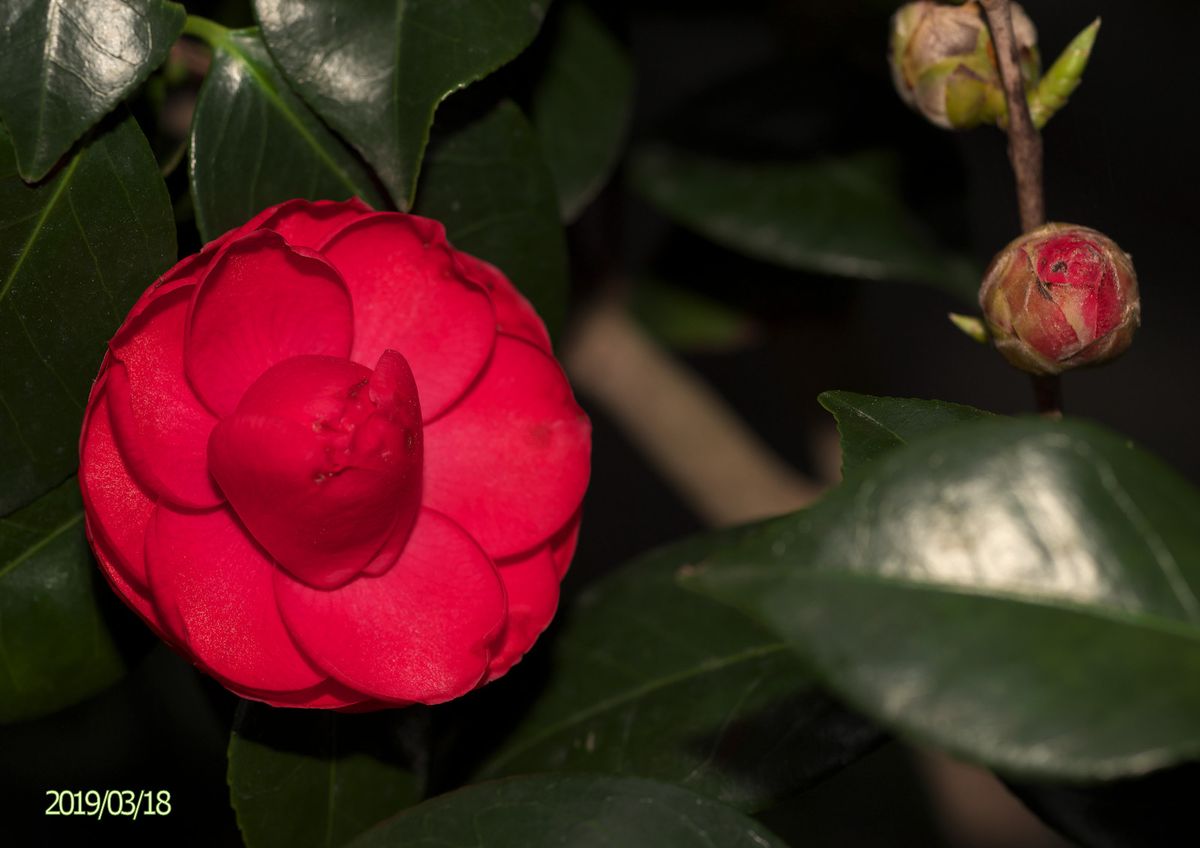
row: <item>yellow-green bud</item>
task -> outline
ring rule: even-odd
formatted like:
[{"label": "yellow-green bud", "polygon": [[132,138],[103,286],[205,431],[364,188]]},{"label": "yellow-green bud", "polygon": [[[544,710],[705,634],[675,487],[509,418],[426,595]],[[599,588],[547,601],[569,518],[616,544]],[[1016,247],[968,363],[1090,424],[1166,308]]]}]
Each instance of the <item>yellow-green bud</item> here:
[{"label": "yellow-green bud", "polygon": [[[972,0],[960,6],[921,0],[903,5],[892,18],[889,58],[894,82],[902,99],[932,122],[947,129],[965,129],[984,123],[1003,123],[1007,116],[1002,83],[985,17],[978,3]],[[1040,74],[1036,29],[1022,8],[1014,3],[1011,8],[1014,31],[1027,90],[1037,84]]]}]

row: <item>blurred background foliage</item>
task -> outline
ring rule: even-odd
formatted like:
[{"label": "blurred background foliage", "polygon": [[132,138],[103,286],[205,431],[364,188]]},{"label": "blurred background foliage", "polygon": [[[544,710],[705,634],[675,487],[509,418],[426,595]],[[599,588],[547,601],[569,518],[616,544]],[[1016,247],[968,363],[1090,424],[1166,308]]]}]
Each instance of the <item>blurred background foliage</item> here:
[{"label": "blurred background foliage", "polygon": [[[933,128],[905,108],[893,91],[884,56],[888,17],[898,4],[884,0],[761,0],[732,4],[707,0],[596,0],[583,4],[615,41],[580,45],[613,62],[611,85],[634,92],[630,111],[615,106],[581,136],[595,146],[584,150],[537,117],[555,97],[587,96],[538,85],[556,61],[554,36],[572,24],[566,3],[555,2],[537,40],[515,63],[447,100],[437,112],[431,157],[446,134],[473,122],[510,97],[530,115],[557,179],[573,288],[564,309],[565,337],[593,301],[619,291],[645,329],[703,377],[785,461],[817,478],[828,477],[831,420],[815,399],[825,389],[951,400],[1000,413],[1031,410],[1028,382],[988,349],[969,342],[945,319],[947,311],[970,311],[973,273],[1018,231],[1004,136],[990,129],[952,135]],[[1048,216],[1105,230],[1134,256],[1142,286],[1144,325],[1131,352],[1110,367],[1066,378],[1067,411],[1100,421],[1137,441],[1200,483],[1200,443],[1193,436],[1199,295],[1194,258],[1200,164],[1192,149],[1197,119],[1187,105],[1200,9],[1182,0],[1029,0],[1045,55],[1052,55],[1096,14],[1105,22],[1083,86],[1045,131]],[[150,639],[106,590],[98,603],[130,672],[115,687],[56,714],[0,727],[0,804],[10,834],[107,832],[132,844],[240,845],[226,789],[226,749],[237,703]],[[960,826],[924,756],[889,742],[831,779],[762,814],[768,825],[798,846],[1006,845],[1006,832]],[[582,396],[595,427],[595,464],[580,548],[563,593],[575,598],[602,574],[648,549],[704,529],[705,524],[604,411]],[[1170,803],[1195,787],[1195,771],[1186,768],[1098,795],[1073,789],[1019,786],[1016,794],[1070,833],[1091,830],[1095,844],[1170,844]],[[130,104],[162,166],[177,218],[180,256],[202,244],[188,183],[185,143],[203,64],[192,53],[157,71]],[[44,791],[50,789],[168,788],[175,804],[172,816],[155,820],[57,821],[47,829]],[[445,711],[447,722],[484,704],[495,725],[483,739],[468,733],[451,742],[479,756],[513,725],[549,676],[548,645],[565,625],[559,621],[541,646],[508,679]],[[231,27],[254,24],[247,2],[194,2],[187,9]],[[1048,832],[1029,829],[1020,845],[1059,844]],[[566,174],[598,168],[612,179],[572,181]],[[1158,831],[1126,833],[1124,820],[1155,821]],[[466,775],[434,771],[432,786],[452,786]]]}]

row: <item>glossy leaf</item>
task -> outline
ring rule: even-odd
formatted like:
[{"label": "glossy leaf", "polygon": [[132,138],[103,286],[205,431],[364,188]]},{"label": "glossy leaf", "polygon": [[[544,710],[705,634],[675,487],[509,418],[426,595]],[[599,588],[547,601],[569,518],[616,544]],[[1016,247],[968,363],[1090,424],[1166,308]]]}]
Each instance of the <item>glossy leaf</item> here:
[{"label": "glossy leaf", "polygon": [[597,848],[786,848],[782,842],[759,824],[736,811],[676,787],[641,779],[575,775],[525,777],[473,785],[428,801],[396,817],[351,843],[351,848],[475,848],[549,848],[553,846],[587,846]]},{"label": "glossy leaf", "polygon": [[107,591],[93,563],[84,534],[83,511],[77,480],[73,477],[35,502],[0,521],[0,724],[48,714],[102,690],[125,673],[124,664],[97,608],[97,595]]},{"label": "glossy leaf", "polygon": [[420,707],[354,716],[323,710],[284,710],[244,701],[237,713],[229,747],[228,779],[232,804],[247,848],[309,848],[338,848],[382,820],[419,801],[425,791],[425,735],[429,712]]},{"label": "glossy leaf", "polygon": [[875,153],[805,163],[760,163],[727,161],[654,147],[634,156],[630,179],[635,189],[668,217],[726,247],[761,260],[804,271],[875,280],[896,280],[933,285],[972,303],[975,299],[980,275],[967,261],[938,250],[902,203],[890,157]]},{"label": "glossy leaf", "polygon": [[561,11],[546,69],[535,91],[531,114],[547,163],[555,178],[563,220],[573,221],[602,188],[616,166],[627,133],[633,105],[633,71],[629,55],[581,0],[572,0]]},{"label": "glossy leaf", "polygon": [[245,222],[262,208],[293,198],[343,200],[356,195],[378,209],[387,205],[368,172],[355,156],[286,85],[254,29],[227,33],[213,48],[213,62],[199,95],[191,133],[191,180],[197,223],[206,242]]},{"label": "glossy leaf", "polygon": [[695,537],[651,553],[591,586],[560,617],[564,624],[553,645],[554,674],[523,720],[481,771],[482,778],[552,770],[639,776],[671,782],[743,809],[760,809],[814,783],[872,748],[880,740],[878,732],[818,691],[802,664],[786,646],[741,614],[676,585],[676,572],[747,535],[743,528]]},{"label": "glossy leaf", "polygon": [[175,233],[169,199],[148,144],[132,118],[125,117],[91,139],[53,178],[34,187],[20,181],[11,142],[0,132],[0,240],[0,426],[0,515],[7,514],[63,480],[78,464],[77,446],[84,405],[108,341],[134,300],[175,258]]},{"label": "glossy leaf", "polygon": [[300,95],[371,163],[402,210],[410,206],[435,110],[445,96],[483,77],[516,57],[535,38],[549,0],[255,0],[255,9],[271,54]]},{"label": "glossy leaf", "polygon": [[543,161],[534,132],[518,108],[506,100],[480,120],[444,138],[429,152],[415,212],[443,221],[453,246],[496,264],[535,306],[553,336],[564,315],[568,282],[565,238],[559,217],[553,180]]},{"label": "glossy leaf", "polygon": [[20,176],[29,181],[40,180],[83,134],[125,98],[163,61],[184,23],[185,11],[181,4],[154,0],[7,0],[0,9],[0,114],[15,147]]},{"label": "glossy leaf", "polygon": [[942,401],[877,397],[841,391],[826,391],[818,397],[819,403],[835,417],[841,439],[843,476],[850,476],[881,455],[905,445],[911,440],[927,436],[954,425],[992,416],[987,412],[971,407]]},{"label": "glossy leaf", "polygon": [[1050,779],[1101,779],[1140,773],[1197,756],[1200,745],[1200,495],[1172,471],[1122,438],[1085,423],[996,418],[963,424],[888,454],[806,512],[778,520],[701,567],[696,585],[749,611],[794,645],[846,701],[900,732],[1003,771]]}]

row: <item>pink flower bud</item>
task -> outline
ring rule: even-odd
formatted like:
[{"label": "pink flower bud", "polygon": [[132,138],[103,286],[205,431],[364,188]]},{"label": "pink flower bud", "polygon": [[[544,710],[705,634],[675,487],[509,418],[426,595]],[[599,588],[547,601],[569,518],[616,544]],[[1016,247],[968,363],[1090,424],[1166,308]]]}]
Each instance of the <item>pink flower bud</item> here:
[{"label": "pink flower bud", "polygon": [[980,305],[997,349],[1012,365],[1034,374],[1053,375],[1072,368],[1106,362],[1128,349],[1141,318],[1137,281],[1131,258],[1113,241],[1097,231],[1077,225],[1050,223],[1013,241],[993,259],[980,289]]}]

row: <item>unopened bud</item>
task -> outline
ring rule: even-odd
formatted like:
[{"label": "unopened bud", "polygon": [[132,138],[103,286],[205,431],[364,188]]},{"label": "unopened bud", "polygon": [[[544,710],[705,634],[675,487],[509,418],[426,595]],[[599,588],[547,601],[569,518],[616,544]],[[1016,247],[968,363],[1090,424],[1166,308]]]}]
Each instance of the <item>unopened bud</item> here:
[{"label": "unopened bud", "polygon": [[997,349],[1013,365],[1033,374],[1052,375],[1078,366],[1098,364],[1114,358],[1128,348],[1141,317],[1137,280],[1131,259],[1113,240],[1090,228],[1052,222],[1013,241],[994,258],[985,275],[980,292],[980,305]]},{"label": "unopened bud", "polygon": [[[965,129],[984,123],[1004,123],[1007,112],[1003,87],[985,17],[978,3],[973,0],[960,6],[946,5],[928,0],[903,5],[893,16],[889,58],[894,81],[901,98],[933,123],[948,129]],[[1014,3],[1011,8],[1014,32],[1026,87],[1030,89],[1039,81],[1040,71],[1036,29],[1022,8]]]}]

